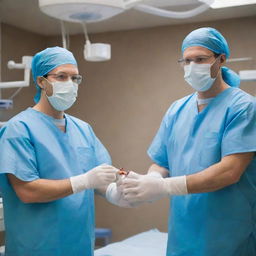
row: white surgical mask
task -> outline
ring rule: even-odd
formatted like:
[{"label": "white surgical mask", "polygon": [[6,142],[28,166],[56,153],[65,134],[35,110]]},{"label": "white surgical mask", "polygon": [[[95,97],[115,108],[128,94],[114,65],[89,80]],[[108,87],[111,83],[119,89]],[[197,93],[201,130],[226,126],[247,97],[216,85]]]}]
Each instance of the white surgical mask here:
[{"label": "white surgical mask", "polygon": [[74,103],[76,100],[78,92],[78,84],[75,83],[70,80],[69,81],[63,82],[55,81],[57,82],[51,82],[52,88],[53,88],[53,92],[52,96],[47,96],[48,99],[53,108],[57,110],[58,111],[64,111],[71,107]]},{"label": "white surgical mask", "polygon": [[184,78],[188,84],[189,83],[196,91],[206,91],[210,89],[214,82],[216,78],[217,77],[213,78],[211,76],[211,68],[212,64],[197,64],[193,62],[192,61],[189,65],[185,65],[184,67],[185,75],[184,73]]}]

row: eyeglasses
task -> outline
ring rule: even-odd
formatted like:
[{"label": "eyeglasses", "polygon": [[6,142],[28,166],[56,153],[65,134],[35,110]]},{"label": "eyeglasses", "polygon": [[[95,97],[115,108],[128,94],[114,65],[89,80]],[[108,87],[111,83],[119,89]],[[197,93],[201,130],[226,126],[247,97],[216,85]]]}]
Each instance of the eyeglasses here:
[{"label": "eyeglasses", "polygon": [[72,81],[73,82],[79,85],[82,81],[82,76],[78,74],[68,75],[70,74],[64,73],[59,73],[55,74],[51,73],[53,74],[48,74],[44,75],[45,78],[49,76],[53,76],[55,80],[56,79],[58,81],[64,82],[69,80],[70,77]]},{"label": "eyeglasses", "polygon": [[202,64],[207,63],[207,62],[210,58],[214,57],[218,58],[217,57],[221,55],[213,54],[215,55],[208,56],[206,55],[198,56],[194,58],[182,58],[178,60],[178,64],[179,62],[181,66],[189,65],[192,61],[193,62],[197,64]]}]

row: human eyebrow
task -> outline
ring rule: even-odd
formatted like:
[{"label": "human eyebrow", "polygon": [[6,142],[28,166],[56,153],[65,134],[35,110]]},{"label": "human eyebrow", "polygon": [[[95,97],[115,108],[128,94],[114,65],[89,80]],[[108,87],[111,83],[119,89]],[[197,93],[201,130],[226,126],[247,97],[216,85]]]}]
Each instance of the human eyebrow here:
[{"label": "human eyebrow", "polygon": [[208,56],[210,55],[200,55],[193,57],[196,58],[208,58],[213,56],[214,55]]}]

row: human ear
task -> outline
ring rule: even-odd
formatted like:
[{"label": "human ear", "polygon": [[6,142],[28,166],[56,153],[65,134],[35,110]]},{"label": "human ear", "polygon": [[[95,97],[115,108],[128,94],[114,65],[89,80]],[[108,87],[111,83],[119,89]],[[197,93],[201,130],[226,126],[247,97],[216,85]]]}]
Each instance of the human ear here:
[{"label": "human ear", "polygon": [[45,82],[46,84],[46,82],[44,78],[42,77],[37,77],[37,85],[42,89],[44,89],[46,86]]},{"label": "human ear", "polygon": [[220,64],[222,64],[223,65],[226,61],[226,57],[223,53],[223,55],[220,55]]}]

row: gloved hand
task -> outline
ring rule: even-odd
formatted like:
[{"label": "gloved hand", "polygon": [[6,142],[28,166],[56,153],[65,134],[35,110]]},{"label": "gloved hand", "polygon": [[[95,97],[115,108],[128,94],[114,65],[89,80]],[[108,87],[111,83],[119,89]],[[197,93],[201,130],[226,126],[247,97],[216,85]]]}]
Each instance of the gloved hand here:
[{"label": "gloved hand", "polygon": [[154,177],[150,175],[140,175],[134,172],[130,172],[126,179],[124,179],[122,183],[124,198],[128,201],[132,203],[141,202],[151,202],[159,199],[166,196],[172,195],[176,195],[187,194],[186,176],[181,176],[169,178]]},{"label": "gloved hand", "polygon": [[106,199],[111,203],[120,207],[130,208],[139,206],[142,203],[140,202],[134,203],[130,202],[125,199],[124,200],[124,195],[122,189],[122,183],[125,178],[126,180],[126,176],[117,174],[117,178],[116,183],[110,183],[106,191]]},{"label": "gloved hand", "polygon": [[106,191],[106,199],[111,203],[118,206],[122,207],[129,208],[133,207],[132,203],[124,199],[123,194],[120,189],[120,187],[118,187],[116,183],[110,183]]},{"label": "gloved hand", "polygon": [[116,180],[116,175],[118,171],[119,170],[114,167],[109,165],[104,164],[96,167],[83,174],[76,176],[71,177],[70,180],[73,192],[73,193],[77,193],[82,191],[86,189],[94,189],[101,188],[108,185]]}]

